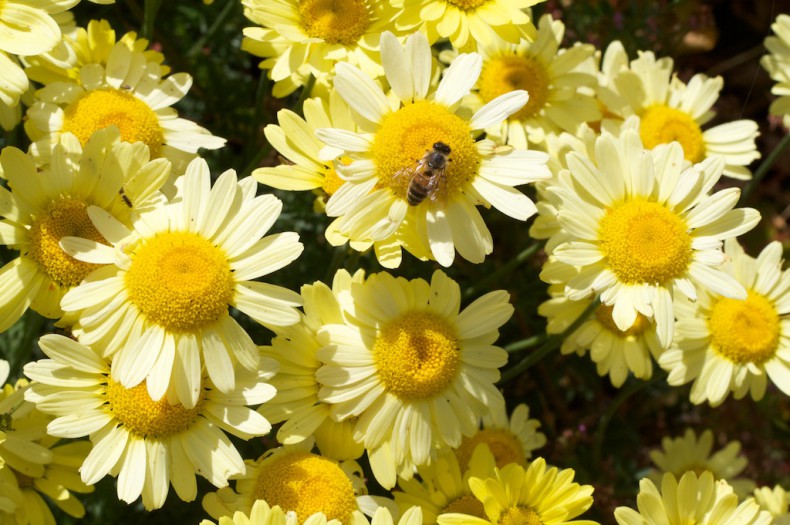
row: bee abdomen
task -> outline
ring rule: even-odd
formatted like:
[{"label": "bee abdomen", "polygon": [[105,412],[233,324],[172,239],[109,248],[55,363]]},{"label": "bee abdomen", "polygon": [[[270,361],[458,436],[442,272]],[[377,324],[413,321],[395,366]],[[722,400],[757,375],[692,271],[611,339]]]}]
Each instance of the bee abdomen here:
[{"label": "bee abdomen", "polygon": [[412,206],[420,205],[419,204],[424,201],[428,194],[428,190],[424,187],[417,184],[411,183],[408,189],[407,196],[407,202]]}]

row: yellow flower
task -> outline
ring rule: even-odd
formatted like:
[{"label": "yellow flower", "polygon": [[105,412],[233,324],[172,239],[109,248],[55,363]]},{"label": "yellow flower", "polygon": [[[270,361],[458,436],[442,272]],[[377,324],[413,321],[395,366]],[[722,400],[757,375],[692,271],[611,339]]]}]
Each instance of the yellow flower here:
[{"label": "yellow flower", "polygon": [[709,292],[702,293],[694,303],[679,297],[675,299],[675,308],[678,313],[675,339],[671,348],[660,357],[659,364],[669,372],[668,383],[677,386],[693,381],[690,396],[692,402],[698,404],[708,401],[713,407],[721,404],[731,391],[736,399],[741,399],[748,393],[755,401],[763,398],[769,378],[783,393],[790,395],[790,333],[787,321],[790,314],[790,269],[782,271],[782,245],[776,241],[766,246],[756,259],[746,255],[736,239],[727,239],[724,251],[729,260],[723,269],[747,289],[746,299],[733,299]]},{"label": "yellow flower", "polygon": [[261,69],[268,69],[270,78],[276,82],[272,91],[275,97],[284,97],[303,85],[311,75],[316,78],[319,84],[326,84],[332,76],[336,63],[346,62],[359,67],[373,78],[384,75],[379,59],[379,39],[382,32],[393,27],[400,10],[393,7],[392,3],[369,0],[243,0],[245,17],[262,27],[245,27],[242,49],[264,58],[260,65]]},{"label": "yellow flower", "polygon": [[786,127],[790,127],[790,15],[780,13],[771,27],[775,35],[765,38],[765,46],[770,53],[761,57],[761,64],[766,69],[773,80],[777,82],[770,91],[779,97],[770,105],[770,111],[772,115],[782,116]]},{"label": "yellow flower", "polygon": [[754,489],[754,498],[763,510],[767,510],[773,517],[775,525],[786,525],[790,524],[790,497],[787,491],[779,485],[775,485],[772,489],[768,487],[762,487]]},{"label": "yellow flower", "polygon": [[[15,386],[7,384],[0,390],[0,489],[0,522],[20,525],[48,525],[54,523],[54,517],[47,502],[51,502],[64,512],[76,518],[84,518],[85,508],[72,492],[89,494],[93,489],[78,478],[77,467],[85,458],[91,449],[90,443],[83,440],[60,444],[60,439],[49,435],[46,430],[48,424],[53,418],[38,410],[33,404],[23,399],[28,382],[20,379]],[[8,515],[7,519],[2,518],[4,513]],[[4,497],[9,500],[3,504]]]},{"label": "yellow flower", "polygon": [[771,525],[771,515],[765,511],[760,511],[759,505],[751,498],[740,503],[732,488],[723,480],[715,481],[710,472],[704,472],[698,476],[693,472],[687,472],[679,480],[672,474],[667,472],[662,479],[660,492],[650,479],[642,479],[640,483],[640,491],[636,498],[638,511],[627,507],[618,507],[613,514],[619,525],[646,525],[660,523],[667,525],[685,525],[692,523],[699,525],[725,525],[736,522],[742,525]]},{"label": "yellow flower", "polygon": [[[727,260],[721,249],[721,241],[742,234],[755,226],[761,217],[755,209],[733,209],[741,192],[736,188],[729,188],[710,195],[709,191],[721,176],[725,162],[718,156],[685,169],[682,147],[676,142],[646,152],[636,131],[627,130],[620,138],[606,133],[596,140],[594,160],[572,151],[565,157],[569,167],[547,191],[559,204],[557,215],[561,230],[550,260],[543,266],[542,279],[554,282],[564,282],[566,298],[575,301],[599,295],[603,304],[612,307],[612,319],[619,330],[626,331],[637,322],[639,314],[655,322],[657,335],[663,349],[669,346],[674,332],[673,296],[676,290],[695,301],[700,290],[709,289],[733,298],[743,299],[747,295],[744,287],[734,278],[718,268]],[[556,278],[564,273],[558,266],[568,268],[563,278]]]},{"label": "yellow flower", "polygon": [[[435,92],[429,95],[431,54],[428,42],[421,33],[412,34],[403,47],[391,33],[383,33],[381,46],[382,62],[394,96],[387,98],[378,86],[360,70],[347,64],[339,64],[334,86],[352,108],[360,126],[366,133],[353,133],[337,129],[320,129],[317,136],[325,143],[344,151],[353,160],[349,165],[336,164],[336,170],[346,182],[327,201],[326,211],[329,216],[341,217],[336,228],[344,238],[365,243],[390,240],[389,249],[376,251],[379,261],[386,267],[398,267],[401,261],[400,247],[418,247],[416,256],[428,255],[444,266],[452,264],[456,251],[466,259],[479,264],[493,248],[493,239],[476,206],[489,205],[518,220],[525,220],[535,213],[534,202],[513,187],[549,178],[545,153],[500,147],[490,140],[475,141],[473,131],[494,126],[522,107],[528,98],[524,90],[511,91],[486,104],[469,119],[460,103],[476,81],[481,69],[481,57],[475,53],[460,55],[447,70]],[[418,166],[427,166],[427,156],[441,143],[448,150],[434,182],[433,168],[428,182],[421,176],[416,186],[426,197],[416,200],[409,196]]]},{"label": "yellow flower", "polygon": [[216,149],[224,145],[225,140],[211,135],[209,131],[188,120],[180,118],[171,106],[183,98],[191,87],[192,77],[184,72],[163,77],[169,69],[161,67],[162,55],[145,51],[149,41],[136,38],[136,33],[128,33],[116,42],[115,33],[105,21],[90,21],[87,30],[81,29],[75,39],[64,39],[62,45],[67,48],[66,57],[41,57],[28,72],[29,77],[45,85],[36,94],[36,100],[27,111],[26,132],[34,143],[30,150],[46,163],[52,146],[63,132],[72,132],[84,144],[95,131],[114,125],[120,129],[122,140],[129,142],[141,141],[149,147],[152,158],[165,157],[174,164],[174,176],[182,173],[190,161],[196,157],[199,148]]},{"label": "yellow flower", "polygon": [[271,399],[275,391],[266,381],[273,375],[274,363],[259,356],[255,371],[237,370],[235,387],[222,393],[205,376],[198,386],[198,399],[194,407],[186,407],[177,401],[173,391],[166,397],[156,401],[149,396],[144,383],[128,389],[112,378],[112,365],[96,351],[64,336],[50,334],[42,337],[38,343],[49,359],[29,363],[24,367],[25,374],[36,381],[24,395],[42,411],[57,416],[46,428],[51,435],[71,438],[89,436],[94,447],[79,469],[84,483],[93,484],[109,474],[118,477],[118,498],[130,504],[141,496],[144,506],[149,510],[161,507],[166,500],[171,482],[179,498],[185,501],[193,501],[197,494],[195,474],[200,474],[215,486],[226,486],[228,477],[245,471],[243,460],[225,432],[246,439],[267,434],[272,427],[267,420],[245,405],[256,405]]},{"label": "yellow flower", "polygon": [[751,480],[735,477],[746,468],[748,462],[745,456],[739,455],[741,447],[740,442],[736,441],[729,442],[726,447],[712,454],[713,440],[713,434],[711,430],[705,430],[698,438],[692,429],[687,429],[684,435],[676,438],[664,437],[662,441],[662,448],[650,450],[651,461],[659,468],[650,470],[648,477],[656,483],[660,482],[663,474],[670,473],[677,477],[681,477],[687,472],[693,472],[699,475],[706,471],[710,472],[716,480],[724,480],[732,487],[739,496],[743,497],[754,489],[754,484]]},{"label": "yellow flower", "polygon": [[29,307],[47,318],[60,318],[63,314],[59,303],[66,292],[77,285],[98,266],[74,259],[61,249],[59,242],[63,237],[77,235],[99,243],[107,243],[88,217],[88,207],[96,206],[130,227],[132,210],[146,205],[170,175],[170,163],[163,159],[150,161],[147,147],[140,143],[135,144],[121,143],[117,128],[112,127],[93,136],[83,148],[72,134],[64,134],[54,149],[50,165],[40,172],[31,157],[12,147],[4,148],[0,154],[0,165],[11,190],[0,189],[3,202],[3,218],[0,222],[3,243],[22,252],[0,270],[0,332],[8,329]]},{"label": "yellow flower", "polygon": [[438,270],[429,283],[421,279],[408,281],[385,273],[373,274],[362,283],[352,283],[345,309],[346,323],[325,325],[319,331],[319,340],[324,346],[315,353],[324,364],[315,375],[322,386],[318,394],[322,402],[331,404],[331,416],[340,422],[352,416],[358,418],[353,438],[364,443],[374,476],[386,488],[394,486],[398,475],[407,479],[412,476],[414,467],[426,464],[437,447],[458,447],[463,436],[476,433],[480,416],[492,410],[502,410],[503,398],[494,385],[507,358],[505,351],[494,345],[500,328],[513,314],[505,291],[490,292],[460,312],[460,286]]},{"label": "yellow flower", "polygon": [[586,511],[592,504],[593,487],[573,482],[574,471],[570,469],[558,470],[555,466],[548,469],[544,458],[538,458],[526,468],[520,464],[511,463],[500,469],[496,468],[493,475],[486,478],[470,478],[469,485],[474,495],[484,506],[486,517],[482,518],[455,512],[440,515],[437,520],[438,525],[491,525],[524,524],[559,525],[565,524],[582,525],[597,525],[596,522],[584,520],[571,520]]},{"label": "yellow flower", "polygon": [[172,383],[177,400],[191,410],[199,400],[203,363],[215,387],[225,394],[235,389],[234,362],[253,372],[258,365],[258,348],[230,313],[231,305],[266,326],[287,326],[300,320],[295,307],[301,305],[301,297],[292,290],[253,280],[282,268],[300,256],[303,247],[294,231],[265,236],[280,214],[282,203],[272,195],[255,196],[256,181],[248,177],[239,182],[233,169],[222,173],[212,187],[207,162],[196,158],[177,182],[177,192],[172,202],[160,201],[140,212],[139,219],[130,228],[92,206],[87,210],[96,227],[111,246],[75,237],[62,238],[60,245],[80,261],[108,265],[92,274],[85,283],[67,292],[61,303],[64,310],[80,318],[73,330],[87,344],[97,344],[106,356],[113,355],[113,380],[130,389],[146,380],[150,398],[160,400]]}]

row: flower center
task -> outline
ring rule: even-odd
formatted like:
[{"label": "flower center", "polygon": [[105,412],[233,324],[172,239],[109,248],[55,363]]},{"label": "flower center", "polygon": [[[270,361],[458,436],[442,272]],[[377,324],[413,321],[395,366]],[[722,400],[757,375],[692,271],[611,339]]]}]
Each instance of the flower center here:
[{"label": "flower center", "polygon": [[[329,196],[333,195],[346,181],[340,178],[336,171],[333,163],[325,167],[324,180],[322,187],[323,191]],[[352,160],[350,157],[344,155],[337,159],[343,166],[347,166],[351,164]]]},{"label": "flower center", "polygon": [[735,363],[740,364],[752,363],[761,364],[774,356],[779,343],[780,331],[780,318],[773,304],[762,295],[750,290],[746,300],[722,298],[714,305],[708,323],[713,348],[726,358]]},{"label": "flower center", "polygon": [[139,141],[144,143],[149,147],[151,159],[159,157],[164,139],[158,117],[147,104],[126,91],[107,88],[89,91],[65,108],[62,131],[74,133],[84,146],[95,131],[114,125],[120,129],[121,140],[132,143]]},{"label": "flower center", "polygon": [[377,370],[386,389],[403,400],[422,399],[430,398],[444,391],[451,383],[456,376],[460,365],[460,359],[456,336],[452,328],[445,319],[433,313],[421,311],[407,312],[395,319],[388,322],[382,329],[373,349]]},{"label": "flower center", "polygon": [[643,283],[654,284],[663,284],[684,274],[692,259],[691,238],[687,232],[688,228],[681,218],[663,205],[642,199],[634,199],[620,204],[608,210],[606,215],[601,219],[599,227],[600,249],[608,259],[609,264],[619,281],[629,284]]},{"label": "flower center", "polygon": [[646,149],[651,149],[660,144],[665,144],[675,141],[679,142],[683,149],[685,158],[693,163],[697,163],[705,159],[705,149],[701,128],[690,115],[680,110],[657,104],[647,108],[641,117],[640,134],[643,143]]},{"label": "flower center", "polygon": [[487,444],[495,459],[496,466],[500,468],[510,463],[525,464],[526,456],[522,444],[513,433],[507,430],[494,428],[480,430],[471,437],[464,437],[461,444],[455,451],[457,457],[462,471],[466,469],[474,451],[478,444],[483,443]]},{"label": "flower center", "polygon": [[450,148],[442,187],[450,201],[451,196],[461,191],[464,185],[477,176],[480,159],[480,155],[471,136],[471,130],[467,122],[449,111],[446,107],[427,101],[417,101],[385,116],[375,137],[372,150],[377,169],[380,184],[390,188],[398,198],[406,200],[409,187],[412,177],[403,175],[404,170],[412,170],[417,167],[420,160],[433,150],[434,143],[442,142]]},{"label": "flower center", "polygon": [[596,308],[595,314],[597,321],[613,334],[621,338],[638,337],[646,330],[651,327],[651,323],[649,319],[640,313],[637,313],[637,317],[633,325],[628,329],[622,332],[616,325],[612,317],[614,305],[608,305],[602,304]]},{"label": "flower center", "polygon": [[300,0],[298,7],[302,28],[311,37],[320,39],[330,44],[354,45],[364,34],[370,23],[370,13],[365,0]]},{"label": "flower center", "polygon": [[124,426],[130,433],[143,438],[148,437],[163,438],[186,431],[194,422],[200,413],[204,400],[200,399],[195,407],[191,409],[186,409],[180,404],[171,405],[165,396],[157,401],[153,401],[148,394],[146,381],[128,389],[108,377],[106,393],[111,412]]},{"label": "flower center", "polygon": [[323,457],[306,452],[285,453],[280,457],[271,461],[261,468],[254,494],[256,499],[264,500],[271,506],[278,505],[286,512],[295,511],[300,524],[314,513],[323,512],[328,520],[336,519],[345,524],[349,523],[353,512],[358,508],[352,482],[336,463]]},{"label": "flower center", "polygon": [[467,494],[455,499],[442,509],[438,514],[453,513],[459,513],[477,517],[482,519],[486,519],[485,509],[481,501],[476,498],[473,494]]},{"label": "flower center", "polygon": [[149,320],[169,330],[182,331],[198,329],[217,320],[226,313],[234,295],[234,280],[226,254],[201,236],[186,232],[165,232],[146,240],[134,250],[131,266],[125,278],[130,299]]},{"label": "flower center", "polygon": [[59,247],[59,242],[62,237],[71,236],[84,238],[104,244],[109,244],[95,228],[87,213],[87,204],[83,201],[71,198],[63,198],[51,202],[44,211],[35,218],[30,230],[30,245],[28,255],[35,260],[50,279],[61,286],[70,287],[75,286],[100,265],[83,262],[69,256]]},{"label": "flower center", "polygon": [[510,55],[512,56],[500,56],[487,61],[482,70],[479,83],[480,88],[479,92],[484,101],[488,102],[503,94],[516,90],[522,89],[528,91],[529,99],[526,105],[509,118],[523,120],[535,116],[546,104],[549,93],[550,79],[546,69],[539,61],[532,57]]},{"label": "flower center", "polygon": [[457,7],[462,10],[472,10],[477,8],[491,0],[447,0],[449,4],[453,5]]},{"label": "flower center", "polygon": [[510,507],[500,514],[498,521],[497,520],[498,525],[541,525],[541,521],[539,515],[533,510],[531,508],[519,506]]}]

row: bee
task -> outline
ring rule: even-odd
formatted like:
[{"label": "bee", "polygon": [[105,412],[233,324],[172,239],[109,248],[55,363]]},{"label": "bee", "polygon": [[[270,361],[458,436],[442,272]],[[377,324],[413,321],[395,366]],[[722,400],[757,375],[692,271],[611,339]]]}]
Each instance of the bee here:
[{"label": "bee", "polygon": [[130,208],[134,205],[132,202],[125,192],[125,191],[122,187],[119,191],[119,194],[124,203]]},{"label": "bee", "polygon": [[446,203],[446,172],[447,163],[453,161],[449,157],[451,150],[445,142],[435,142],[433,146],[415,165],[404,168],[395,173],[393,178],[404,177],[409,177],[409,182],[407,190],[407,202],[412,206],[417,206],[427,198],[443,207]]}]

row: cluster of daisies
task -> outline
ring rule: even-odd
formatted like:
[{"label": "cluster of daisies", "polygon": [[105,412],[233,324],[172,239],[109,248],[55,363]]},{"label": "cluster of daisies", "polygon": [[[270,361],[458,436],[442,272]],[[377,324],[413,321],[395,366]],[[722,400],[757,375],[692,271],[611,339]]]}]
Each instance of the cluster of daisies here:
[{"label": "cluster of daisies", "polygon": [[[547,442],[525,404],[509,408],[496,384],[509,356],[496,342],[515,310],[506,291],[491,291],[462,305],[462,286],[440,269],[427,279],[406,279],[389,272],[337,271],[330,283],[305,284],[296,292],[270,282],[304,250],[296,232],[271,233],[283,206],[265,187],[316,193],[316,211],[332,218],[325,230],[328,244],[373,252],[380,266],[393,271],[410,255],[449,268],[458,257],[479,264],[494,251],[494,238],[479,209],[494,208],[519,222],[536,216],[529,234],[544,241],[547,258],[540,275],[552,295],[536,312],[547,318],[547,333],[566,333],[561,352],[587,354],[616,387],[632,375],[647,380],[657,362],[673,385],[691,384],[691,402],[718,405],[728,396],[762,398],[770,384],[790,395],[790,278],[779,243],[768,244],[755,259],[736,240],[761,220],[757,210],[738,207],[738,188],[719,189],[720,178],[750,179],[758,125],[749,119],[710,126],[722,80],[697,73],[686,83],[675,75],[672,61],[647,51],[632,60],[617,41],[602,51],[581,43],[563,49],[563,23],[546,15],[534,21],[529,8],[540,0],[242,0],[249,21],[241,48],[259,57],[277,98],[307,89],[301,114],[284,108],[263,132],[286,163],[240,179],[232,169],[213,177],[198,150],[223,148],[225,140],[177,114],[172,106],[188,94],[193,79],[186,73],[171,73],[164,56],[132,32],[120,35],[103,19],[77,28],[69,11],[79,0],[10,0],[0,4],[0,125],[9,130],[21,125],[32,144],[27,152],[8,146],[0,152],[0,241],[14,256],[0,271],[0,332],[10,329],[30,309],[59,327],[37,341],[46,358],[23,365],[24,378],[8,385],[9,364],[0,365],[0,523],[43,525],[55,523],[48,502],[77,519],[86,513],[78,497],[106,476],[117,478],[118,499],[158,510],[172,492],[183,501],[196,501],[221,525],[303,524],[382,525],[588,524],[578,519],[592,504],[593,488],[533,453]],[[756,489],[748,480],[733,479],[744,467],[736,442],[712,457],[713,434],[690,432],[652,455],[659,470],[642,480],[636,509],[621,507],[614,514],[620,525],[708,523],[763,525],[788,517],[788,498],[782,487]],[[776,81],[773,113],[790,115],[790,16],[778,17],[762,63]],[[277,445],[256,458],[244,458],[233,443],[270,434],[274,424]],[[265,346],[257,345],[242,325],[255,322],[275,334]],[[375,480],[391,497],[370,494],[361,457]],[[199,495],[198,476],[218,490]],[[532,184],[535,200],[516,187]]]}]

